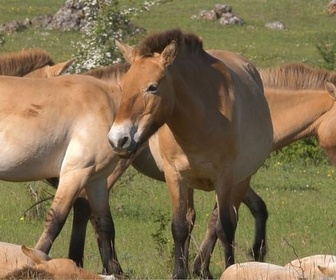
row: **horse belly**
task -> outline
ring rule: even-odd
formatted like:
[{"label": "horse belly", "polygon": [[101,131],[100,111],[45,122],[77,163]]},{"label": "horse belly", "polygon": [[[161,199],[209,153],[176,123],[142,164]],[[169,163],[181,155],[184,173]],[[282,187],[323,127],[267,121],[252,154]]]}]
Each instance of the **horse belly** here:
[{"label": "horse belly", "polygon": [[61,159],[60,156],[62,154],[54,149],[47,149],[48,144],[39,146],[39,145],[19,145],[12,144],[1,141],[3,137],[0,137],[0,143],[5,143],[0,150],[0,179],[8,181],[25,181],[38,180],[52,177],[56,177],[59,175],[59,171]]},{"label": "horse belly", "polygon": [[19,182],[39,180],[54,177],[59,177],[59,170],[57,171],[58,168],[52,164],[53,160],[51,159],[47,161],[42,160],[38,159],[30,159],[26,161],[21,161],[17,159],[13,159],[7,160],[8,158],[0,156],[0,179],[6,181]]}]

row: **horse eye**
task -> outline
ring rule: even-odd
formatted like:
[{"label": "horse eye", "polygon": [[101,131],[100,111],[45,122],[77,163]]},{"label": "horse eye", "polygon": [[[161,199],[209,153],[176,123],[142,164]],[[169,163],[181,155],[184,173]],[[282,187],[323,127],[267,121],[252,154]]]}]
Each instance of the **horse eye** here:
[{"label": "horse eye", "polygon": [[147,88],[146,92],[156,92],[156,91],[158,87],[158,85],[157,84],[153,84],[151,85]]}]

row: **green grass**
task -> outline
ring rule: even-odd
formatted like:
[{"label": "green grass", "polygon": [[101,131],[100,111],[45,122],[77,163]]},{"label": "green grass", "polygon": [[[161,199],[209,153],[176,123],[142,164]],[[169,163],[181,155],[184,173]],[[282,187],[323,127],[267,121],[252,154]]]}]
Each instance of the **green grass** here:
[{"label": "green grass", "polygon": [[[325,11],[326,1],[301,1],[282,0],[278,1],[256,0],[227,1],[233,8],[233,12],[245,20],[245,26],[220,26],[217,22],[194,21],[189,18],[203,9],[211,9],[217,1],[186,0],[180,1],[175,0],[152,8],[149,13],[143,13],[133,18],[134,22],[149,32],[175,27],[194,32],[202,36],[206,48],[218,48],[227,49],[241,53],[251,59],[260,67],[291,61],[302,61],[314,65],[321,64],[315,45],[323,34],[335,35],[335,17],[328,16]],[[298,256],[303,257],[308,255],[324,253],[335,254],[334,229],[336,224],[334,200],[336,196],[336,191],[334,187],[335,173],[329,165],[304,165],[298,162],[284,164],[272,156],[253,179],[253,186],[267,203],[269,212],[268,233],[268,250],[267,261],[278,264],[284,264]],[[161,227],[155,220],[159,215],[170,218],[170,207],[169,196],[166,186],[129,169],[117,183],[111,194],[111,210],[114,216],[117,233],[116,241],[119,259],[124,270],[133,278],[169,278],[172,267],[171,255],[173,243],[169,224],[161,234],[166,243],[160,244],[151,236]],[[0,182],[0,240],[32,246],[36,243],[43,228],[43,219],[22,219],[23,213],[33,203],[27,191],[27,183],[12,183]],[[0,51],[5,52],[38,47],[44,48],[52,54],[56,61],[66,60],[72,57],[74,52],[71,42],[81,41],[81,35],[76,32],[65,32],[30,29],[20,33],[6,35],[6,43]],[[8,0],[1,2],[2,8],[0,12],[2,22],[55,12],[64,1],[59,0],[47,2],[39,0],[21,1]],[[196,191],[196,202],[197,218],[193,235],[191,256],[194,257],[206,228],[206,223],[214,202],[214,194]],[[252,243],[254,234],[253,219],[243,205],[240,210],[240,218],[236,238],[237,261],[247,261],[246,251]],[[85,254],[85,266],[92,271],[100,271],[101,264],[93,231],[89,226]],[[71,218],[52,247],[51,255],[54,257],[67,256],[68,244],[71,226]],[[211,265],[215,276],[219,277],[222,271],[223,253],[218,245]],[[265,23],[277,20],[282,21],[287,28],[283,31],[271,31],[264,28]],[[137,7],[143,0],[121,0],[119,5]],[[44,183],[28,183],[35,187],[41,187]],[[162,252],[157,249],[157,245],[162,245]]]},{"label": "green grass", "polygon": [[[203,38],[205,47],[210,48],[226,49],[241,53],[253,61],[260,67],[268,66],[289,61],[299,61],[317,65],[322,62],[316,50],[316,45],[322,34],[329,34],[336,38],[335,23],[335,17],[331,17],[326,14],[326,4],[324,0],[312,1],[290,1],[286,0],[276,1],[255,0],[251,1],[228,1],[224,3],[232,6],[234,14],[243,18],[245,22],[245,26],[222,26],[216,22],[200,21],[191,20],[191,16],[198,13],[202,10],[211,10],[218,1],[212,0],[207,1],[197,0],[187,0],[183,1],[172,1],[160,6],[153,6],[149,17],[147,14],[141,14],[133,20],[151,32],[171,28],[180,27],[184,30],[195,32]],[[287,28],[282,31],[271,31],[266,28],[265,24],[274,21],[282,21]],[[135,6],[143,1],[123,0],[119,4],[126,6]]]}]

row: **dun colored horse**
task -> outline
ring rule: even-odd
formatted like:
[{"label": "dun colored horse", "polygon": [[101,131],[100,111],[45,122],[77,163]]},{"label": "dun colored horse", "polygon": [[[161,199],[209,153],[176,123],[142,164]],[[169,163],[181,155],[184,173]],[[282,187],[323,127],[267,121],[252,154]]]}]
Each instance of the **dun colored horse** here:
[{"label": "dun colored horse", "polygon": [[171,196],[173,217],[172,222],[172,230],[175,247],[175,261],[173,278],[185,278],[187,274],[186,266],[188,260],[189,235],[192,230],[195,218],[191,189],[199,189],[207,191],[215,190],[219,213],[219,217],[216,227],[217,233],[225,249],[226,267],[234,263],[233,242],[237,220],[237,213],[239,206],[247,191],[244,181],[258,169],[270,152],[273,138],[273,131],[268,107],[263,92],[263,86],[258,71],[247,60],[236,54],[228,52],[222,61],[204,51],[201,40],[193,34],[185,34],[178,30],[172,30],[149,36],[135,49],[119,42],[119,47],[127,61],[131,63],[130,68],[121,80],[122,99],[113,124],[108,135],[111,144],[115,152],[123,157],[133,157],[139,147],[144,143],[156,132],[166,180]]},{"label": "dun colored horse", "polygon": [[69,61],[56,64],[53,61],[51,56],[45,51],[41,49],[33,49],[35,50],[17,52],[2,54],[0,57],[0,75],[12,76],[38,78],[47,78],[51,77],[58,76],[64,73],[74,61],[69,59]]},{"label": "dun colored horse", "polygon": [[[21,247],[20,245],[9,243],[4,242],[0,242],[0,279],[3,279],[4,276],[13,271],[17,269],[20,269],[24,267],[33,265],[30,258],[22,252]],[[41,251],[36,250],[35,254],[38,255],[41,260],[50,260],[50,257]]]},{"label": "dun colored horse", "polygon": [[109,274],[118,274],[122,273],[114,248],[114,227],[109,208],[107,187],[110,183],[107,179],[114,170],[118,170],[122,164],[117,156],[113,152],[106,136],[112,124],[115,110],[114,102],[112,97],[115,91],[103,82],[91,77],[82,75],[69,75],[46,79],[37,79],[0,76],[0,138],[4,146],[0,153],[0,179],[10,181],[28,181],[59,177],[59,184],[53,201],[46,219],[44,230],[36,246],[41,251],[48,253],[53,242],[59,233],[75,200],[84,188],[88,200],[90,204],[105,272]]},{"label": "dun colored horse", "polygon": [[0,270],[0,275],[1,279],[116,279],[111,277],[107,277],[90,272],[79,267],[72,261],[66,258],[58,259],[52,259],[47,255],[40,251],[21,245],[23,246],[0,242],[0,261],[1,265]]},{"label": "dun colored horse", "polygon": [[[69,257],[76,262],[79,266],[83,267],[83,257],[87,223],[88,223],[89,219],[95,228],[94,220],[92,222],[91,209],[83,191],[76,200],[74,204],[74,215],[69,252]],[[255,219],[257,232],[254,245],[252,247],[257,249],[251,253],[256,260],[262,260],[263,256],[261,248],[265,238],[265,225],[267,218],[267,213],[266,206],[261,198],[250,188],[243,201],[250,210]],[[132,162],[133,167],[147,176],[165,182],[164,173],[158,167],[147,145],[134,159]],[[129,64],[115,64],[104,68],[92,70],[84,74],[99,78],[111,87],[115,87],[119,84],[121,77],[125,74],[129,67]],[[116,181],[127,168],[130,165],[131,161],[126,161],[123,159],[119,159],[119,166],[110,174],[108,181],[108,188],[111,189]],[[120,99],[120,95],[114,90],[113,100],[116,108],[119,107]],[[47,179],[56,188],[58,184],[58,178]]]}]

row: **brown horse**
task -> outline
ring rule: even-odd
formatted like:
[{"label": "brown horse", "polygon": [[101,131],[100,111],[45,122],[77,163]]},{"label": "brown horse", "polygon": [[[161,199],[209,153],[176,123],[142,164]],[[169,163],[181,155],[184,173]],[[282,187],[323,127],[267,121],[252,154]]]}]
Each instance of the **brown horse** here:
[{"label": "brown horse", "polygon": [[9,53],[0,55],[0,75],[25,77],[38,78],[47,78],[57,76],[62,74],[70,67],[74,60],[69,60],[69,61],[56,64],[54,63],[52,57],[45,50],[39,49],[32,49],[34,50]]},{"label": "brown horse", "polygon": [[[89,203],[86,197],[85,191],[82,191],[76,200],[73,207],[74,213],[71,237],[69,251],[69,258],[75,261],[77,265],[83,267],[83,260],[87,223],[90,220],[94,228],[95,225],[92,219],[91,211]],[[260,260],[264,255],[259,253],[265,237],[265,226],[267,218],[267,213],[266,206],[262,199],[250,188],[247,194],[243,201],[249,209],[255,218],[257,231],[255,241],[253,247],[258,249],[252,253],[256,260]],[[147,145],[134,159],[132,162],[133,167],[151,178],[165,182],[164,173],[157,166]],[[116,87],[119,83],[121,78],[129,68],[129,64],[114,64],[104,68],[92,70],[84,74],[100,79],[112,87]],[[127,161],[116,156],[119,163],[116,169],[114,169],[108,179],[108,189],[110,190],[116,181],[130,165],[132,161]],[[116,108],[119,106],[121,94],[117,94],[119,89],[115,89],[112,99],[113,99]],[[46,180],[56,188],[58,185],[58,177]]]},{"label": "brown horse", "polygon": [[[94,220],[92,222],[91,210],[84,191],[83,191],[76,200],[74,204],[74,214],[69,252],[69,257],[76,262],[77,265],[83,267],[83,259],[87,223],[90,219],[95,228]],[[266,206],[262,199],[250,188],[243,202],[249,209],[255,218],[256,226],[256,235],[253,247],[257,249],[251,253],[256,260],[262,260],[264,251],[260,249],[264,243],[265,237],[265,226],[267,218],[267,213]],[[133,159],[132,164],[137,170],[154,179],[165,182],[164,173],[157,166],[150,151],[148,145]],[[92,76],[100,79],[106,83],[111,87],[116,87],[119,83],[121,78],[129,68],[129,64],[115,64],[99,69],[94,69],[84,74]],[[131,162],[119,158],[119,166],[111,174],[108,179],[108,189],[110,190],[116,181],[127,168]],[[113,100],[116,108],[119,107],[120,99],[117,88],[113,95]],[[58,178],[52,178],[47,181],[56,188],[58,185]]]},{"label": "brown horse", "polygon": [[47,255],[43,254],[43,252],[30,248],[23,245],[22,246],[14,244],[2,243],[1,242],[0,247],[2,255],[0,257],[1,266],[0,269],[0,275],[1,279],[112,279],[90,272],[79,267],[72,261],[66,258],[58,259],[52,259]]},{"label": "brown horse", "polygon": [[111,144],[115,152],[123,157],[132,157],[140,145],[144,143],[156,132],[158,133],[159,149],[166,181],[170,192],[173,211],[172,230],[175,247],[175,261],[173,278],[186,278],[187,272],[189,237],[195,218],[195,214],[191,190],[195,188],[207,191],[215,190],[219,213],[216,230],[225,250],[226,267],[234,263],[233,243],[239,206],[247,191],[243,182],[258,169],[270,152],[272,141],[272,126],[268,107],[263,92],[263,86],[258,71],[247,60],[236,54],[226,51],[225,62],[218,60],[203,50],[202,41],[193,34],[185,34],[178,30],[169,31],[149,36],[135,49],[120,43],[119,47],[127,61],[132,65],[121,81],[122,99],[113,124],[108,135]]},{"label": "brown horse", "polygon": [[[17,269],[20,269],[27,266],[33,265],[30,258],[29,258],[22,252],[21,247],[20,245],[9,243],[4,242],[0,242],[0,279],[3,279],[4,276],[13,271]],[[50,260],[50,257],[41,251],[35,250],[35,252],[39,257],[42,260]]]},{"label": "brown horse", "polygon": [[68,75],[49,79],[38,79],[1,76],[0,81],[0,138],[4,146],[0,153],[0,179],[10,181],[28,181],[48,178],[59,177],[59,185],[46,220],[44,230],[36,246],[41,251],[48,253],[53,242],[59,233],[73,203],[84,188],[91,208],[105,273],[114,274],[122,273],[114,248],[114,228],[108,202],[108,179],[113,170],[118,170],[123,164],[113,152],[106,136],[112,124],[115,110],[113,98],[114,90],[98,79],[82,75]]}]

